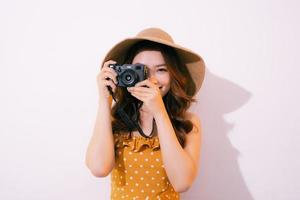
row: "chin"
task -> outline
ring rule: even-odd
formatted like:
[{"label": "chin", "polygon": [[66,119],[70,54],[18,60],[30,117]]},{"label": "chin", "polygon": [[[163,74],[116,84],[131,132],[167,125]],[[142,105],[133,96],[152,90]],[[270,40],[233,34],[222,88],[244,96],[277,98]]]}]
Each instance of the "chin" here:
[{"label": "chin", "polygon": [[160,91],[162,97],[166,95],[168,93],[169,89],[167,89],[164,87],[159,87]]},{"label": "chin", "polygon": [[169,92],[166,91],[161,91],[161,96],[163,97]]}]

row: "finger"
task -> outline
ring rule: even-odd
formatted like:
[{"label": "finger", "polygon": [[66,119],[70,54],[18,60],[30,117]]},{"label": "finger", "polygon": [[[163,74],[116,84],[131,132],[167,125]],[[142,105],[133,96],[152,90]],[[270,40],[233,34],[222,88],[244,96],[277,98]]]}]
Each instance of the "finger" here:
[{"label": "finger", "polygon": [[115,76],[117,76],[117,74],[115,70],[114,69],[107,66],[106,66],[104,67],[103,67],[102,71],[105,72],[109,72]]},{"label": "finger", "polygon": [[149,77],[148,79],[151,83],[155,85],[158,84],[158,79],[157,81],[156,77],[152,76],[154,77]]},{"label": "finger", "polygon": [[145,79],[147,80],[144,80],[140,82],[139,81],[136,85],[135,83],[135,87],[146,86],[150,87],[151,83],[150,83],[149,79]]},{"label": "finger", "polygon": [[110,80],[104,80],[104,84],[105,86],[109,86],[114,90],[115,87],[116,89],[116,85]]},{"label": "finger", "polygon": [[157,85],[157,80],[153,78],[149,79],[151,78],[149,78],[141,82],[140,83],[140,84],[136,86],[142,85],[140,86],[145,86],[149,88],[153,88],[157,87],[156,83]]},{"label": "finger", "polygon": [[139,100],[144,102],[145,101],[145,97],[143,95],[135,93],[131,93],[131,95],[138,99],[139,99]]},{"label": "finger", "polygon": [[110,71],[106,71],[101,74],[101,78],[106,80],[109,79],[113,80],[114,83],[117,84],[117,76],[111,72]]},{"label": "finger", "polygon": [[130,93],[134,95],[138,95],[140,97],[144,98],[148,98],[152,95],[150,94],[145,93],[141,92],[134,91],[130,92]]},{"label": "finger", "polygon": [[101,67],[101,71],[108,71],[112,73],[116,76],[117,76],[117,74],[113,68],[109,67],[110,64],[116,64],[116,61],[110,60],[106,62],[105,62],[102,68]]},{"label": "finger", "polygon": [[149,83],[150,87],[154,88],[155,87],[159,87],[157,85],[158,81],[154,78],[150,78],[152,79],[149,79]]},{"label": "finger", "polygon": [[138,92],[147,93],[151,94],[153,91],[151,88],[139,87],[128,87],[127,90],[131,92],[131,91],[134,92]]},{"label": "finger", "polygon": [[109,60],[105,62],[104,62],[103,66],[100,67],[103,68],[105,67],[106,69],[108,67],[109,69],[109,65],[112,64],[116,64],[117,62],[113,60]]}]

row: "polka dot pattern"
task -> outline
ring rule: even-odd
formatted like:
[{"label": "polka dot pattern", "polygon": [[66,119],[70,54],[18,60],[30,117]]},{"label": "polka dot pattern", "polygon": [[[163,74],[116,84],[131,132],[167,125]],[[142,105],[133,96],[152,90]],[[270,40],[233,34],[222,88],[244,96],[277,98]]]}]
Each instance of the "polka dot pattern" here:
[{"label": "polka dot pattern", "polygon": [[130,199],[137,199],[142,200],[149,199],[170,199],[175,200],[180,199],[180,195],[174,189],[167,176],[162,160],[158,136],[151,138],[146,138],[139,136],[133,136],[130,138],[128,134],[114,134],[115,144],[115,158],[116,160],[115,167],[112,171],[111,176],[111,200]]}]

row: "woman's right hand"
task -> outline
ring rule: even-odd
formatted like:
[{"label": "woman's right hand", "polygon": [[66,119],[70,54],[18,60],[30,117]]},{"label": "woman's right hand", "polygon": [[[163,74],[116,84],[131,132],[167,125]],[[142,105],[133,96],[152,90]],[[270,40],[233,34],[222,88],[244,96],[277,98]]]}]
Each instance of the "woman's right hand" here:
[{"label": "woman's right hand", "polygon": [[104,63],[102,68],[97,76],[97,82],[99,93],[99,98],[108,100],[110,96],[110,93],[107,87],[109,86],[111,87],[113,92],[117,91],[116,90],[117,78],[117,74],[114,69],[110,68],[109,65],[110,64],[116,64],[116,62],[112,60],[109,60]]}]

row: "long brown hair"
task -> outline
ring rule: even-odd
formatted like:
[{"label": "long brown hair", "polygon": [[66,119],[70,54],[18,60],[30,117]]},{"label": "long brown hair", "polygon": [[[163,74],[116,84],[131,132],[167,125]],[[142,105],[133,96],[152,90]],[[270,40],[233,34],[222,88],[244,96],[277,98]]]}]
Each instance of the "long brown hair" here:
[{"label": "long brown hair", "polygon": [[[196,87],[186,66],[180,59],[172,48],[158,43],[147,41],[141,41],[132,46],[125,57],[124,61],[118,64],[127,63],[131,63],[136,55],[142,51],[149,50],[156,50],[162,53],[171,77],[170,89],[163,98],[163,101],[172,124],[177,138],[183,148],[185,145],[185,134],[188,134],[192,130],[193,126],[191,121],[185,119],[185,114],[191,103],[196,101],[193,97],[196,91]],[[140,114],[139,109],[142,105],[141,101],[135,98],[128,92],[126,88],[118,87],[115,94],[117,101],[112,110],[112,115],[113,119],[112,124],[113,132],[129,132],[136,131],[129,129],[117,113],[117,110],[122,106],[124,110],[132,120],[140,121]]]}]

